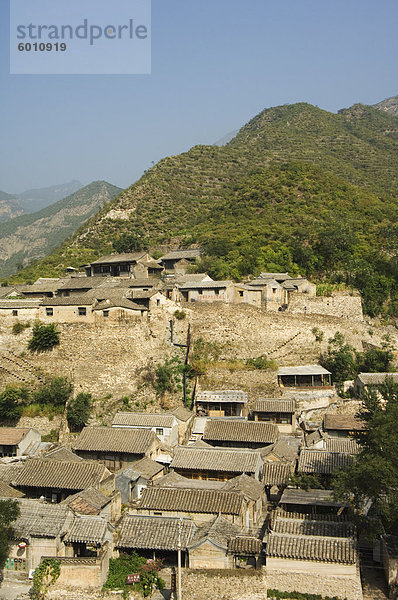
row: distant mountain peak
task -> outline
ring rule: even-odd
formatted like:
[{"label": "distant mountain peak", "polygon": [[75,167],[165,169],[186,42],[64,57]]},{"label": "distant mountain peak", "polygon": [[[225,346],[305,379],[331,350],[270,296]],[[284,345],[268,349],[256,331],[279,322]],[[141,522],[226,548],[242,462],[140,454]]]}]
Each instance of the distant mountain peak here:
[{"label": "distant mountain peak", "polygon": [[398,116],[398,95],[397,95],[386,99],[378,103],[373,105],[373,107],[385,112],[386,112],[394,116]]}]

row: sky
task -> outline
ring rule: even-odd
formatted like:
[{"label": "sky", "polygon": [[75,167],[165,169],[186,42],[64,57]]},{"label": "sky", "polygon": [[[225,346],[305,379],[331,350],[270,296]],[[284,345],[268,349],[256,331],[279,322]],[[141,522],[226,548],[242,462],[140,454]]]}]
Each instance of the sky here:
[{"label": "sky", "polygon": [[148,75],[10,75],[9,50],[9,3],[16,0],[0,0],[0,190],[11,193],[58,184],[77,178],[85,185],[95,180],[104,180],[124,188],[132,184],[154,163],[167,156],[181,153],[198,144],[211,144],[232,130],[238,129],[264,108],[289,103],[305,101],[333,112],[358,102],[372,104],[398,93],[398,1],[392,0],[227,0],[152,0],[152,70]]}]

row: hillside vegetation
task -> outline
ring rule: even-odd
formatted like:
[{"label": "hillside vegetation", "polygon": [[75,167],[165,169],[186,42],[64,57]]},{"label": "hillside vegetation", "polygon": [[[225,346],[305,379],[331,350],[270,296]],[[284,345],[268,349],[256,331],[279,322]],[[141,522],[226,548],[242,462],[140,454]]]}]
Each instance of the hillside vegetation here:
[{"label": "hillside vegetation", "polygon": [[382,310],[395,316],[398,312],[397,271],[398,232],[397,223],[398,169],[398,118],[382,110],[358,104],[334,114],[304,103],[266,109],[253,119],[225,146],[198,146],[183,154],[162,160],[136,183],[107,205],[81,228],[73,238],[36,266],[20,273],[18,279],[41,275],[57,275],[69,264],[76,266],[101,254],[112,251],[115,239],[128,232],[144,239],[151,250],[195,244],[205,247],[206,255],[198,267],[207,269],[214,277],[241,277],[258,274],[262,270],[285,270],[310,276],[314,279],[347,283],[361,290],[367,312],[373,316]]}]

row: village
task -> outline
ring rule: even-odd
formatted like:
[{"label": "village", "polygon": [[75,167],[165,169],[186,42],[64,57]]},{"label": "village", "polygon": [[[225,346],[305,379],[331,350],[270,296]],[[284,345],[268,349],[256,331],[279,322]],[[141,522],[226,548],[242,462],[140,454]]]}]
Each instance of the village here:
[{"label": "village", "polygon": [[[395,585],[398,561],[391,536],[382,537],[372,545],[358,537],[348,504],[334,498],[331,481],[334,472],[352,463],[361,449],[352,436],[366,427],[357,415],[364,390],[377,390],[389,377],[397,384],[398,373],[361,373],[350,384],[350,401],[340,398],[330,372],[318,363],[289,362],[289,358],[268,375],[274,395],[224,387],[210,389],[198,384],[192,392],[192,403],[162,410],[140,409],[116,410],[106,425],[88,424],[75,436],[62,435],[58,442],[42,440],[43,434],[33,426],[0,427],[0,498],[17,500],[21,513],[12,526],[12,538],[2,586],[21,581],[29,584],[35,570],[47,559],[59,561],[60,571],[53,588],[56,598],[59,590],[99,592],[107,582],[110,560],[135,552],[151,562],[161,559],[165,576],[165,590],[178,600],[210,597],[215,573],[223,581],[224,598],[268,598],[268,590],[359,600],[363,599],[363,561],[383,573],[387,588]],[[147,252],[104,256],[78,271],[70,268],[64,278],[42,278],[29,285],[8,285],[0,288],[0,319],[9,324],[39,321],[46,323],[123,327],[139,322],[155,322],[160,312],[170,324],[171,343],[189,349],[189,327],[183,343],[173,342],[173,322],[193,305],[248,305],[283,320],[284,316],[323,317],[361,323],[363,319],[360,296],[316,296],[316,285],[301,277],[293,278],[287,273],[266,273],[245,282],[215,281],[205,273],[190,272],[200,254],[200,249],[171,251],[155,261]],[[321,486],[314,488],[297,484],[308,476],[316,476]],[[10,358],[8,367],[1,363],[1,372],[10,382],[15,374]],[[280,347],[295,341],[292,335]],[[203,593],[203,580],[209,591]],[[242,589],[235,583],[238,576]]]}]

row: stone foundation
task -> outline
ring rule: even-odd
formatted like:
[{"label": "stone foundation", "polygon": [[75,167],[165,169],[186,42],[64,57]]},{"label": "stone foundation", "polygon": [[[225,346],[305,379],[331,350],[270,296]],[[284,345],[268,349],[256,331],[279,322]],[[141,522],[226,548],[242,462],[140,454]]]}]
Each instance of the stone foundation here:
[{"label": "stone foundation", "polygon": [[290,592],[296,591],[302,593],[320,594],[324,597],[328,596],[331,597],[336,596],[342,600],[363,600],[360,576],[358,572],[355,577],[341,576],[328,576],[324,574],[292,572],[271,570],[273,572],[267,572],[266,579],[268,589]]}]

